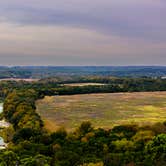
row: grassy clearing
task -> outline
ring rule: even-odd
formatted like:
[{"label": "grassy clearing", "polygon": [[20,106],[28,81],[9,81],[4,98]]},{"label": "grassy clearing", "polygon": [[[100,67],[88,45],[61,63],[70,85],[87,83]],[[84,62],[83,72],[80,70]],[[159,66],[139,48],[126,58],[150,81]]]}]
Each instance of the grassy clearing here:
[{"label": "grassy clearing", "polygon": [[116,125],[122,124],[131,123],[147,124],[166,120],[166,92],[142,92],[138,93],[120,93],[98,94],[90,94],[67,96],[61,96],[45,97],[44,99],[37,101],[37,111],[41,116],[45,122],[46,128],[54,132],[58,127],[63,126],[69,130],[72,130],[80,125],[81,122],[88,120],[90,120],[95,127],[111,128]]},{"label": "grassy clearing", "polygon": [[95,86],[100,85],[104,85],[106,84],[98,83],[70,83],[68,84],[64,84],[65,86],[69,86],[73,87],[78,86]]}]

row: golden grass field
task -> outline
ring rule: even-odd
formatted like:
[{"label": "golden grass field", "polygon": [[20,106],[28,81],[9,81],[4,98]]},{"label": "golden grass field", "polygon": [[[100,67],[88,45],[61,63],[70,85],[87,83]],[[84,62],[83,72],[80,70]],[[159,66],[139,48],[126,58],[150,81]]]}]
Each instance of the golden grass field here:
[{"label": "golden grass field", "polygon": [[65,84],[63,85],[73,87],[78,86],[93,86],[104,85],[106,84],[98,83],[68,83],[70,84]]},{"label": "golden grass field", "polygon": [[73,95],[71,96],[68,95],[64,96],[57,96],[49,97],[47,96],[43,99],[37,101],[37,111],[41,116],[45,123],[45,127],[49,130],[54,131],[58,128],[62,126],[68,130],[72,130],[79,126],[83,121],[91,121],[94,127],[111,128],[116,125],[123,124],[133,123],[144,124],[150,124],[155,122],[162,121],[166,120],[166,92],[139,92],[135,93],[116,93],[94,94]]}]

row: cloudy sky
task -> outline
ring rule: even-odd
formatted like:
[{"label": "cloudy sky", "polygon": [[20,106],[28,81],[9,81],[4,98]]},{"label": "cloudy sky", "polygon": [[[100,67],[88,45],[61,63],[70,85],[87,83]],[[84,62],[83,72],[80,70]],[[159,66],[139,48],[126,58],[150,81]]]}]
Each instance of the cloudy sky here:
[{"label": "cloudy sky", "polygon": [[0,65],[166,65],[166,0],[6,0],[4,1],[0,1]]}]

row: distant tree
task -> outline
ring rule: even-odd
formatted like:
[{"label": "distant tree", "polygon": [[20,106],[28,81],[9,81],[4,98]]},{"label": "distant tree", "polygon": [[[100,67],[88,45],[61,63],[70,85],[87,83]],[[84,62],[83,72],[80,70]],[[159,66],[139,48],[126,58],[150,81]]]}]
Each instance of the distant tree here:
[{"label": "distant tree", "polygon": [[148,143],[145,148],[146,157],[147,161],[151,160],[153,164],[159,166],[163,164],[161,163],[166,163],[166,134],[161,134],[153,138],[153,140]]},{"label": "distant tree", "polygon": [[53,142],[57,142],[57,140],[60,140],[60,142],[64,140],[66,138],[67,134],[66,130],[64,130],[66,129],[62,127],[58,129],[57,130],[57,131],[53,133],[51,133],[51,138]]},{"label": "distant tree", "polygon": [[0,161],[0,165],[5,166],[17,166],[19,162],[18,156],[12,151],[5,151],[2,156],[1,163]]},{"label": "distant tree", "polygon": [[51,162],[50,157],[47,157],[43,155],[39,154],[34,157],[31,157],[25,158],[21,160],[21,164],[19,165],[24,166],[50,166]]},{"label": "distant tree", "polygon": [[79,136],[83,136],[88,133],[92,131],[93,129],[93,128],[90,122],[89,121],[85,121],[85,123],[84,121],[76,131],[77,134],[79,134]]},{"label": "distant tree", "polygon": [[79,166],[104,166],[103,162],[99,162],[97,163],[86,163],[82,165]]},{"label": "distant tree", "polygon": [[154,132],[150,130],[141,130],[137,132],[132,138],[133,141],[135,145],[135,149],[140,151],[144,149],[145,144],[149,141],[152,140],[153,136],[154,138]]},{"label": "distant tree", "polygon": [[4,137],[5,142],[11,142],[13,138],[14,133],[15,133],[14,129],[12,125],[11,125],[8,127],[3,129],[3,134],[2,132],[3,135],[3,139]]},{"label": "distant tree", "polygon": [[113,141],[112,143],[115,147],[115,151],[118,152],[132,151],[134,148],[134,143],[133,142],[126,139],[126,138],[122,138],[124,139]]}]

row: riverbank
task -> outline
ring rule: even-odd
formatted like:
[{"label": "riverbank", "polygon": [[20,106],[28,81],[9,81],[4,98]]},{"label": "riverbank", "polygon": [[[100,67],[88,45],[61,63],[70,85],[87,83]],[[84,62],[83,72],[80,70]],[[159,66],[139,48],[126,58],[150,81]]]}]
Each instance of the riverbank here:
[{"label": "riverbank", "polygon": [[[0,129],[3,130],[5,128],[9,127],[10,124],[3,119],[1,120],[0,121]],[[5,149],[7,145],[4,141],[4,140],[1,136],[0,139],[0,149]],[[0,103],[0,113],[4,112],[3,111],[3,103]]]}]

